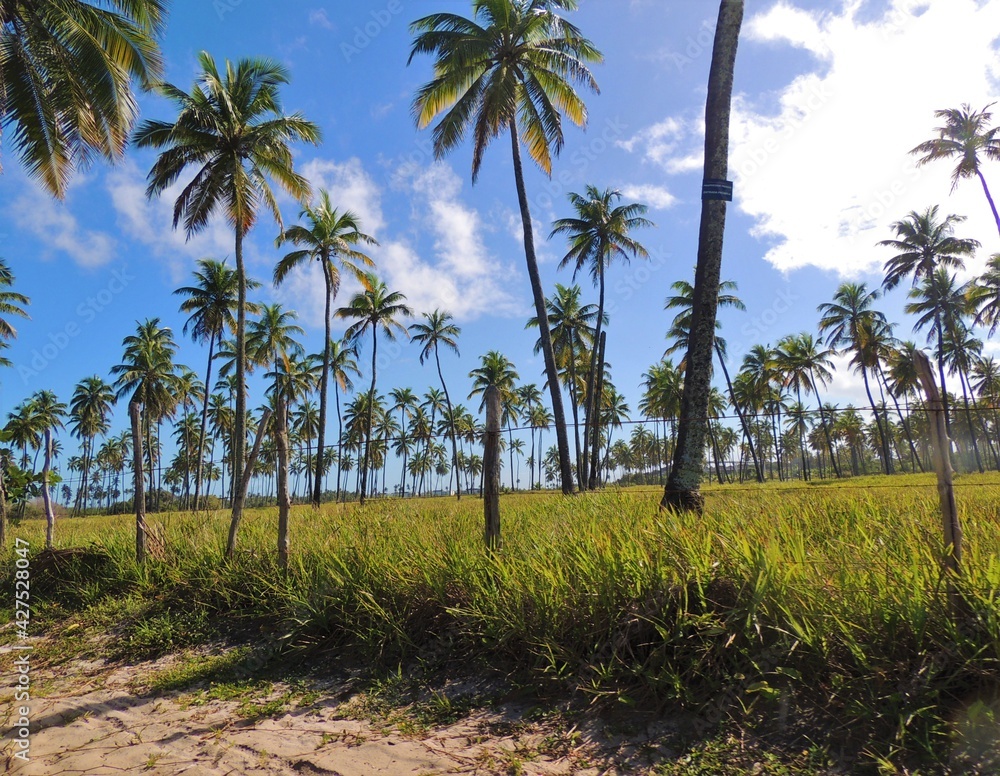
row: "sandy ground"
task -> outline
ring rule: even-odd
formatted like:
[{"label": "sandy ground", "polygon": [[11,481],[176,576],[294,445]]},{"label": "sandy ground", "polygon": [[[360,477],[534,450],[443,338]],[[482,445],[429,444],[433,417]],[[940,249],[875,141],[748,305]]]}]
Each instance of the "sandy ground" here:
[{"label": "sandy ground", "polygon": [[[0,690],[0,719],[6,720],[1,758],[10,773],[96,776],[100,774],[186,774],[193,776],[277,774],[335,774],[340,776],[478,774],[608,776],[649,773],[653,763],[671,754],[661,743],[670,731],[664,722],[650,718],[630,721],[626,737],[597,715],[556,715],[527,723],[524,718],[530,708],[513,703],[474,712],[454,723],[435,727],[407,725],[406,713],[373,716],[364,712],[364,697],[353,692],[350,681],[315,680],[304,694],[267,716],[248,715],[246,701],[213,699],[197,687],[157,694],[143,690],[145,680],[183,659],[177,656],[135,665],[110,664],[101,659],[69,659],[57,664],[32,666],[30,762],[13,757],[17,747],[11,738],[18,708],[11,689]],[[288,686],[278,682],[268,688],[270,695],[251,700],[258,705],[288,693]],[[4,675],[10,678],[12,654],[1,655]]]}]

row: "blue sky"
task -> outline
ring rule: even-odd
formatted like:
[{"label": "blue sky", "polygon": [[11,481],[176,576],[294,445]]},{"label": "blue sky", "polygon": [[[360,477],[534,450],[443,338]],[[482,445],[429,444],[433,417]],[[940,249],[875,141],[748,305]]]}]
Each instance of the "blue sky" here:
[{"label": "blue sky", "polygon": [[[969,217],[961,232],[984,242],[975,268],[1000,247],[990,213],[975,181],[949,193],[948,167],[915,169],[907,150],[931,135],[934,109],[992,102],[1000,67],[994,43],[1000,29],[1000,0],[893,0],[889,2],[750,2],[737,62],[731,164],[737,195],[727,226],[723,276],[737,281],[748,311],[724,313],[723,322],[735,360],[751,345],[816,327],[816,305],[830,298],[838,282],[849,277],[878,285],[889,223],[930,203]],[[196,73],[196,53],[206,49],[218,59],[253,55],[277,58],[291,70],[292,82],[283,92],[285,111],[300,111],[323,128],[323,145],[295,149],[298,168],[340,204],[358,211],[365,229],[382,242],[372,254],[390,287],[404,293],[418,313],[439,306],[454,312],[462,329],[461,358],[444,357],[445,376],[457,400],[463,400],[479,355],[496,347],[513,359],[523,381],[543,383],[541,359],[532,355],[534,336],[523,329],[531,310],[508,143],[498,142],[488,153],[478,184],[470,184],[471,151],[466,144],[439,163],[431,157],[429,131],[417,131],[409,112],[412,94],[430,75],[426,57],[407,67],[410,21],[434,9],[468,10],[460,0],[374,0],[354,3],[298,2],[282,8],[261,0],[174,3],[164,42],[167,80],[188,89]],[[565,195],[590,183],[620,188],[630,200],[647,202],[656,227],[637,234],[654,259],[613,268],[609,280],[608,358],[616,385],[636,408],[642,373],[662,356],[669,316],[661,307],[672,281],[691,278],[696,254],[705,89],[717,3],[650,0],[585,0],[573,19],[606,55],[595,71],[602,93],[587,96],[591,119],[585,132],[570,126],[552,181],[530,168],[527,178],[545,287],[570,282],[570,272],[556,270],[565,244],[545,240],[553,218],[569,215]],[[186,283],[197,257],[231,257],[232,237],[221,220],[190,241],[170,228],[170,199],[147,202],[142,194],[152,155],[132,150],[117,167],[98,165],[77,176],[64,203],[56,203],[27,180],[8,153],[0,180],[0,251],[17,275],[17,289],[30,296],[32,320],[21,323],[0,392],[1,412],[44,387],[68,400],[75,382],[89,374],[107,375],[139,318],[156,317],[173,327],[182,343],[178,360],[203,374],[206,352],[182,338],[175,288]],[[259,295],[298,309],[309,349],[320,349],[323,282],[311,270]],[[380,390],[407,385],[421,392],[437,382],[433,369],[419,366],[416,347],[403,344],[388,353],[379,375]],[[266,282],[278,257],[275,225],[263,219],[248,242],[249,272]],[[827,393],[835,401],[860,401],[859,379],[841,368]],[[913,337],[901,312],[905,296],[898,290],[883,301],[901,336]],[[141,97],[143,117],[171,118],[171,105],[153,96]],[[284,200],[285,224],[295,223],[298,207]],[[346,283],[337,302],[344,305],[354,288]],[[587,278],[580,279],[587,296],[597,301]],[[114,424],[125,427],[124,407]]]}]

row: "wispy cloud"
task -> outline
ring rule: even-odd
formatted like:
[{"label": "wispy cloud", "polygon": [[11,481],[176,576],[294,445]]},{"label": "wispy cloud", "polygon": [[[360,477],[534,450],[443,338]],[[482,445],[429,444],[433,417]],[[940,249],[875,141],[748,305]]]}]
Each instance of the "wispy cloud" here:
[{"label": "wispy cloud", "polygon": [[7,214],[19,228],[26,230],[35,236],[44,248],[41,258],[50,260],[64,254],[81,266],[90,268],[100,266],[114,260],[117,252],[117,243],[115,239],[102,231],[84,228],[72,210],[72,194],[66,202],[56,201],[36,186],[27,186],[24,194],[14,200],[6,209]]}]

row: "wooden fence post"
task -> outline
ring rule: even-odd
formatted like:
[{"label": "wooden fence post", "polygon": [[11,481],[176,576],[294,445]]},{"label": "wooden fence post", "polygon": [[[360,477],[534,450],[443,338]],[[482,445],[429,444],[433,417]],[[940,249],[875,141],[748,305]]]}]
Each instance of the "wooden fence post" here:
[{"label": "wooden fence post", "polygon": [[485,392],[486,416],[486,431],[484,439],[483,473],[484,479],[483,491],[485,526],[485,542],[490,551],[499,549],[501,544],[500,531],[500,420],[501,412],[500,391],[494,386],[489,386]]},{"label": "wooden fence post", "polygon": [[943,399],[934,379],[929,357],[920,350],[913,354],[918,379],[927,397],[933,462],[937,478],[943,524],[945,548],[944,566],[949,575],[949,594],[953,603],[957,603],[957,592],[954,587],[954,576],[960,573],[962,549],[962,532],[958,517],[953,485],[953,472],[951,464],[951,443],[948,436]]}]

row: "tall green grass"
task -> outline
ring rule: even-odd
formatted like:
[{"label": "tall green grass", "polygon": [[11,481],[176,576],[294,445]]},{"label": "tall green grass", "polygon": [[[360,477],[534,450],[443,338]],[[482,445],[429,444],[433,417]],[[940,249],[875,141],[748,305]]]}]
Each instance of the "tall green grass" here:
[{"label": "tall green grass", "polygon": [[[293,650],[329,645],[395,661],[431,647],[453,656],[484,656],[625,701],[686,704],[710,722],[736,713],[787,735],[827,728],[850,750],[893,762],[911,756],[946,758],[968,709],[991,708],[1000,670],[1000,477],[962,477],[958,499],[966,540],[964,576],[958,585],[968,610],[958,618],[951,613],[940,569],[941,532],[932,477],[912,476],[809,487],[801,485],[709,489],[704,517],[660,513],[657,493],[621,491],[571,498],[531,494],[506,496],[502,502],[503,550],[491,556],[483,547],[481,502],[475,498],[372,502],[292,511],[292,567],[283,574],[276,562],[276,509],[255,510],[245,516],[237,559],[222,561],[229,516],[221,513],[153,517],[162,529],[167,555],[140,568],[134,563],[132,525],[127,517],[63,520],[56,531],[60,546],[94,546],[111,558],[98,572],[64,576],[60,584],[76,587],[74,596],[60,596],[56,583],[42,594],[87,608],[110,596],[140,601],[135,616],[141,642],[156,646],[156,627],[173,628],[168,644],[199,637],[207,623],[266,632]],[[25,522],[13,531],[41,547],[44,526]]]}]

